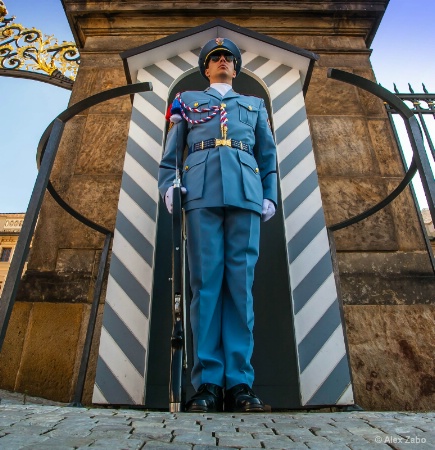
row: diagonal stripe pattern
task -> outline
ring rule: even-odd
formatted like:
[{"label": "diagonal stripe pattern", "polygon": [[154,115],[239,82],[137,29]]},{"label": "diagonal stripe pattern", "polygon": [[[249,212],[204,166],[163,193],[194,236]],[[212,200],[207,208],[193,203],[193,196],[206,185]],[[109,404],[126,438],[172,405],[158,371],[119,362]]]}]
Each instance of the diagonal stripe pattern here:
[{"label": "diagonal stripe pattern", "polygon": [[146,80],[153,83],[153,92],[135,95],[134,99],[121,186],[103,320],[103,329],[100,340],[100,347],[93,398],[93,403],[106,404],[119,404],[144,405],[147,367],[147,360],[152,294],[157,212],[159,199],[157,185],[158,167],[161,158],[164,128],[164,117],[169,87],[174,80],[196,65],[197,57],[194,53],[188,52],[145,68],[138,75],[138,81]]},{"label": "diagonal stripe pattern", "polygon": [[[262,79],[269,90],[278,152],[278,161],[294,318],[294,325],[302,405],[353,404],[353,395],[344,336],[323,211],[299,72],[287,66],[259,55],[245,51],[243,55],[244,71]],[[153,93],[135,94],[120,195],[108,285],[94,395],[94,403],[144,405],[145,399],[148,347],[158,198],[157,175],[162,150],[165,109],[170,86],[187,71],[197,66],[198,48],[156,63],[139,71],[138,80],[153,83]]]}]

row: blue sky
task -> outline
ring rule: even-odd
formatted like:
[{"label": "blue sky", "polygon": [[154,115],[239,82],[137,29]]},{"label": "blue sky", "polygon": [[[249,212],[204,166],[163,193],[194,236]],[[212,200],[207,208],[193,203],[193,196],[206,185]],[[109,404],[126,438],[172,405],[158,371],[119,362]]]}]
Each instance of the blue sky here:
[{"label": "blue sky", "polygon": [[[69,91],[43,83],[26,80],[0,77],[0,93],[1,97],[0,120],[2,132],[0,143],[1,160],[3,164],[0,180],[0,212],[24,212],[27,208],[37,173],[35,159],[36,149],[41,135],[52,119],[67,107],[70,95]],[[407,82],[411,83],[416,92],[421,92],[421,83],[424,82],[429,92],[435,92],[435,62],[433,46],[433,19],[435,15],[435,0],[391,0],[372,45],[372,63],[378,82],[391,91],[395,82],[400,91],[407,91]],[[60,0],[4,0],[10,15],[16,15],[16,22],[28,27],[34,27],[41,30],[44,34],[53,35],[60,41],[73,39]],[[424,199],[419,202],[422,207],[427,206]],[[421,189],[417,188],[419,197],[422,198]]]}]

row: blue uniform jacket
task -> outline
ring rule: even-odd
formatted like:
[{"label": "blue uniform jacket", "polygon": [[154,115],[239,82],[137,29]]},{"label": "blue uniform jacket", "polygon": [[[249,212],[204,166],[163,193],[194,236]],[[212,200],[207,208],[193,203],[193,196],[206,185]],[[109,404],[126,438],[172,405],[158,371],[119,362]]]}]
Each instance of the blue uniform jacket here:
[{"label": "blue uniform jacket", "polygon": [[[181,94],[182,101],[191,108],[202,109],[224,103],[228,120],[228,132],[227,139],[234,139],[249,145],[250,152],[224,146],[193,152],[193,144],[213,138],[221,139],[220,120],[219,113],[206,123],[192,124],[183,119],[172,127],[168,133],[164,152],[159,171],[159,190],[162,198],[174,181],[176,162],[182,174],[182,183],[188,193],[183,197],[185,211],[197,208],[231,206],[251,210],[261,214],[263,198],[269,199],[277,205],[276,147],[270,127],[264,101],[257,97],[241,95],[231,90],[223,97],[213,87],[203,91],[188,91]],[[210,113],[198,113],[185,111],[189,118],[196,120],[207,117]],[[183,155],[187,144],[188,155],[183,163]]]}]

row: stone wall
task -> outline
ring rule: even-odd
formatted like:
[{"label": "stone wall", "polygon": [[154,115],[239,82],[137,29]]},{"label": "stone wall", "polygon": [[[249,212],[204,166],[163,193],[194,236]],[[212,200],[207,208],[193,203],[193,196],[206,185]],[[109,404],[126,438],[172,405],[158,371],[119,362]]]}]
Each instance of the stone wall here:
[{"label": "stone wall", "polygon": [[[320,54],[320,59],[314,69],[306,100],[327,223],[331,225],[364,210],[386,196],[399,183],[404,173],[382,102],[361,90],[325,77],[328,67],[339,68],[374,80],[368,48],[388,1],[292,1],[288,2],[244,1],[222,3],[206,1],[161,2],[137,1],[87,2],[83,0],[62,0],[79,47],[82,61],[71,99],[71,104],[100,91],[127,83],[119,53],[173,33],[220,18]],[[370,409],[429,409],[435,406],[433,370],[433,304],[434,279],[410,194],[406,191],[388,207],[370,218],[335,234],[347,332],[357,404]],[[42,209],[26,276],[21,287],[0,361],[1,387],[68,402],[73,393],[86,327],[103,237],[67,215],[47,194]],[[52,179],[57,190],[75,209],[111,230],[114,226],[131,107],[130,98],[119,98],[94,107],[77,116],[67,124]],[[96,330],[84,398],[84,403],[90,403],[98,349],[99,325]]]}]

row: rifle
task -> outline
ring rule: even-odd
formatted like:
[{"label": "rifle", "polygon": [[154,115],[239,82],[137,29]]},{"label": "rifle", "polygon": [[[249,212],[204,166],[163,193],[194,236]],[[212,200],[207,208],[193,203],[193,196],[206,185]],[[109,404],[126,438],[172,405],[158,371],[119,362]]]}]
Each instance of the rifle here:
[{"label": "rifle", "polygon": [[183,410],[185,401],[184,381],[184,377],[186,369],[185,334],[184,330],[185,316],[184,302],[185,302],[183,273],[184,275],[184,269],[183,220],[181,198],[181,182],[178,167],[176,171],[176,176],[173,183],[173,202],[172,225],[173,242],[172,263],[172,304],[173,326],[171,340],[171,357],[170,372],[169,395],[169,412],[178,412]]}]

